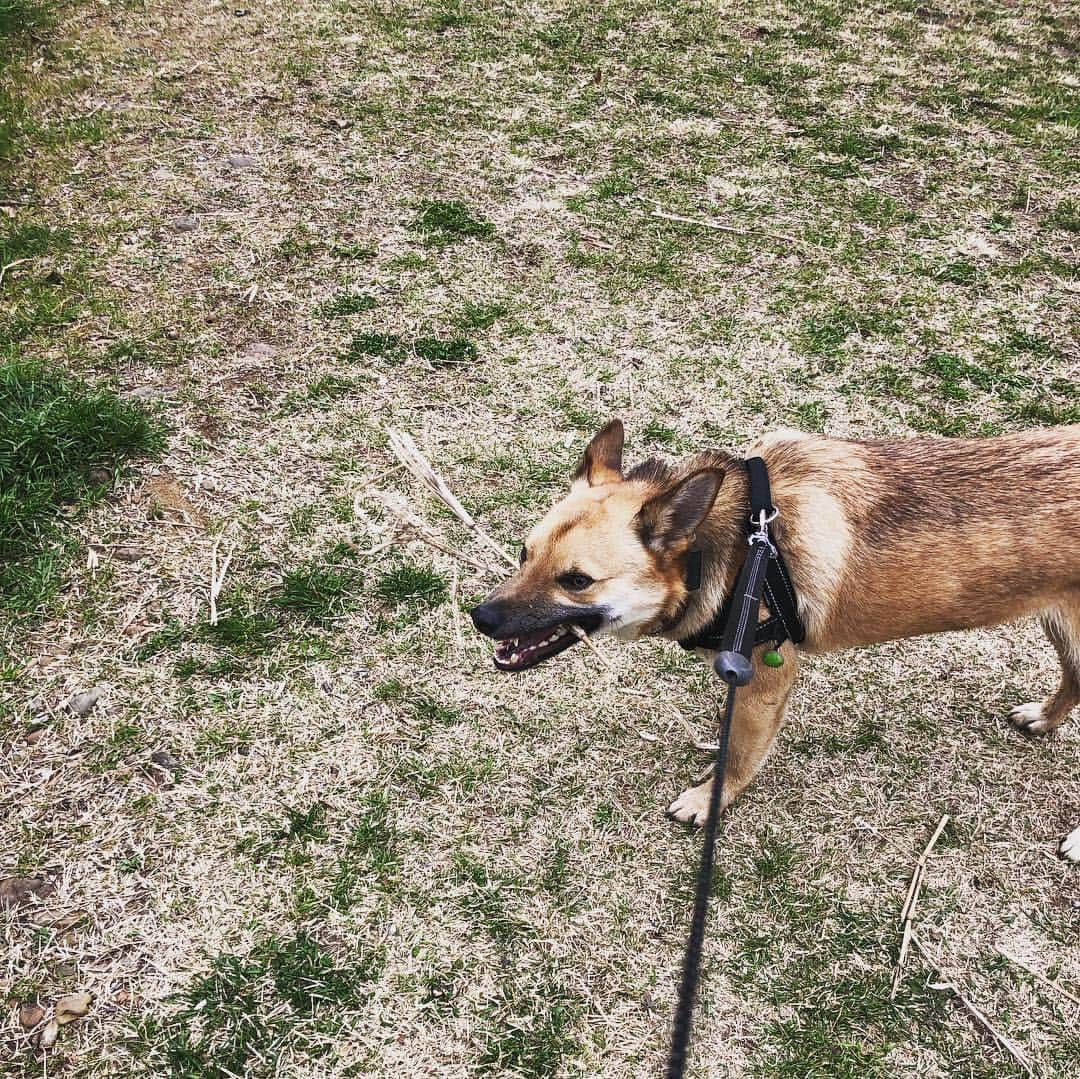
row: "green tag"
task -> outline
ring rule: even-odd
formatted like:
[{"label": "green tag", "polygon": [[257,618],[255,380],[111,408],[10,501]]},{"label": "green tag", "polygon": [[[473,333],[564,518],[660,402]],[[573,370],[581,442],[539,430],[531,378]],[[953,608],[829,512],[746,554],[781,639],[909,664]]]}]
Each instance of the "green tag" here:
[{"label": "green tag", "polygon": [[773,668],[777,668],[783,665],[784,661],[783,657],[779,651],[772,649],[765,652],[762,657],[763,663],[767,666]]}]

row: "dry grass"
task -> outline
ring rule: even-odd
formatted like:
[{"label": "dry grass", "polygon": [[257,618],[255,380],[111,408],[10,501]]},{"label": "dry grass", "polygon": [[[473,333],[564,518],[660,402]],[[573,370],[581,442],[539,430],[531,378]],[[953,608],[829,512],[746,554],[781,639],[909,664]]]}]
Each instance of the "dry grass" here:
[{"label": "dry grass", "polygon": [[[98,302],[31,347],[164,402],[174,429],[167,454],[72,528],[89,561],[12,657],[1,721],[0,874],[46,875],[56,889],[41,905],[3,913],[1,1058],[14,1075],[657,1075],[661,1066],[698,845],[660,811],[704,762],[680,718],[707,736],[718,689],[706,671],[667,646],[602,646],[609,670],[581,648],[522,678],[500,677],[459,614],[488,587],[479,571],[404,539],[375,493],[403,485],[382,431],[405,429],[482,524],[508,548],[558,492],[591,428],[614,413],[627,420],[632,454],[741,443],[782,422],[840,434],[984,432],[1076,415],[1076,27],[1051,4],[612,4],[521,10],[518,5],[314,4],[200,7],[151,1],[144,6],[78,7],[65,25],[70,47],[47,52],[52,119],[94,118],[95,137],[56,143],[44,157],[33,214],[81,236]],[[808,663],[775,758],[727,818],[692,1074],[700,1076],[1003,1076],[1012,1067],[915,955],[893,1002],[888,1000],[909,871],[942,813],[951,820],[927,864],[914,929],[949,979],[1049,1077],[1077,1074],[1077,1009],[997,952],[1001,947],[1074,994],[1080,991],[1080,875],[1053,858],[1053,838],[1080,819],[1080,745],[1075,720],[1047,741],[1027,741],[1006,724],[1007,707],[1051,687],[1053,652],[1034,626],[894,645]],[[85,988],[96,994],[90,1017],[65,1028],[46,1062],[27,1052],[14,1004]],[[479,561],[489,554],[430,502],[429,518]],[[96,685],[103,695],[86,717],[64,711],[71,695]],[[655,209],[727,225],[728,233],[653,215]],[[231,552],[211,626],[209,590]]]}]

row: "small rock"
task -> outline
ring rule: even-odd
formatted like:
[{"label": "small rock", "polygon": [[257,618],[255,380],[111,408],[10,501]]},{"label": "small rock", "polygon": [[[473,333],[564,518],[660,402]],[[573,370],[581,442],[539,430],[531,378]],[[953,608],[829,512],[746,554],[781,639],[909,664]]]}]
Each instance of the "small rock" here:
[{"label": "small rock", "polygon": [[45,1009],[35,1002],[29,1002],[21,1004],[18,1014],[19,1021],[24,1029],[29,1030],[37,1026],[45,1016]]},{"label": "small rock", "polygon": [[0,909],[12,909],[28,902],[34,897],[42,898],[51,894],[54,888],[46,879],[34,877],[27,878],[19,877],[11,877],[0,880]]},{"label": "small rock", "polygon": [[258,160],[255,156],[248,154],[231,154],[226,158],[226,162],[229,167],[236,170],[240,170],[254,168],[258,165]]},{"label": "small rock", "polygon": [[50,1021],[38,1036],[37,1043],[39,1048],[45,1050],[50,1049],[56,1042],[59,1031],[59,1026],[55,1019]]},{"label": "small rock", "polygon": [[112,554],[113,558],[120,561],[129,562],[137,562],[149,557],[149,552],[143,548],[133,547],[118,547],[113,549]]},{"label": "small rock", "polygon": [[23,741],[29,745],[36,745],[41,739],[45,731],[45,727],[36,727],[25,732],[23,736]]},{"label": "small rock", "polygon": [[92,995],[88,992],[83,991],[70,994],[57,1001],[55,1011],[57,1024],[65,1025],[88,1014],[93,1000]]},{"label": "small rock", "polygon": [[30,913],[29,920],[32,924],[50,928],[57,934],[62,934],[86,921],[88,916],[86,912],[81,910],[73,910],[65,913],[59,912],[55,909],[39,909]]},{"label": "small rock", "polygon": [[170,771],[176,771],[180,766],[181,762],[172,754],[166,750],[152,752],[150,759],[153,764],[160,768]]},{"label": "small rock", "polygon": [[67,705],[69,711],[78,716],[85,716],[90,714],[94,709],[101,695],[101,690],[96,687],[82,693],[76,694],[70,699]]},{"label": "small rock", "polygon": [[147,386],[142,386],[131,390],[128,396],[132,399],[145,402],[165,399],[168,395],[168,391],[159,387]]},{"label": "small rock", "polygon": [[195,231],[198,227],[198,218],[194,215],[181,215],[169,222],[169,228],[173,231],[179,233],[183,233]]}]

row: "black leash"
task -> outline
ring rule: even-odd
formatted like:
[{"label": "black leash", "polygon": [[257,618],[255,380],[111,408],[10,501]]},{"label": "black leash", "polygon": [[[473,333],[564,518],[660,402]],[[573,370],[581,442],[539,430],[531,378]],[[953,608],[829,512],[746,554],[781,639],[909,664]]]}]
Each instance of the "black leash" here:
[{"label": "black leash", "polygon": [[672,1039],[665,1079],[683,1079],[690,1039],[693,1009],[697,994],[709,896],[711,889],[718,817],[736,687],[729,684],[717,749],[714,778],[697,879],[691,927],[685,954],[672,1033]]},{"label": "black leash", "polygon": [[[790,629],[780,617],[780,638],[774,633],[759,639],[758,619],[763,593],[767,592],[770,569],[783,561],[770,539],[768,525],[778,515],[772,503],[766,465],[759,457],[746,461],[750,481],[751,531],[748,551],[732,594],[723,607],[724,629],[718,640],[709,636],[709,643],[695,644],[680,643],[687,647],[717,647],[714,670],[728,686],[717,747],[709,809],[698,872],[690,932],[685,954],[665,1079],[683,1079],[691,1032],[693,1009],[698,987],[709,896],[711,891],[719,813],[737,687],[748,683],[753,675],[752,652],[761,639],[774,640],[777,648],[789,637],[802,641],[805,633],[795,605],[794,589],[784,565],[783,574],[791,608],[784,607]],[[688,584],[695,580],[700,587],[700,557],[688,566]],[[764,626],[777,621],[777,608],[770,603],[774,616]]]}]

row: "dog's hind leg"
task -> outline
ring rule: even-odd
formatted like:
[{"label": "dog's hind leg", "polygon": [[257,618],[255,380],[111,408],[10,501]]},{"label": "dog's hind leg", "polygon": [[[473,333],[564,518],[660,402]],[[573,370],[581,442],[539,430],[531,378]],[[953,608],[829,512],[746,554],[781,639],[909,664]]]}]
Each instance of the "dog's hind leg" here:
[{"label": "dog's hind leg", "polygon": [[1055,607],[1044,613],[1042,620],[1043,627],[1056,650],[1062,665],[1061,681],[1054,695],[1043,702],[1033,702],[1015,707],[1010,714],[1010,721],[1025,733],[1042,734],[1053,730],[1065,720],[1069,713],[1080,701],[1080,596],[1074,593],[1065,598]]},{"label": "dog's hind leg", "polygon": [[[738,689],[732,722],[724,786],[721,797],[721,812],[737,797],[759,771],[775,740],[798,669],[798,652],[789,642],[781,650],[785,662],[778,668],[767,667],[762,661],[763,648],[756,651],[753,661],[753,676],[749,684]],[[667,815],[684,823],[701,826],[707,818],[713,780],[684,791],[668,808]]]}]

